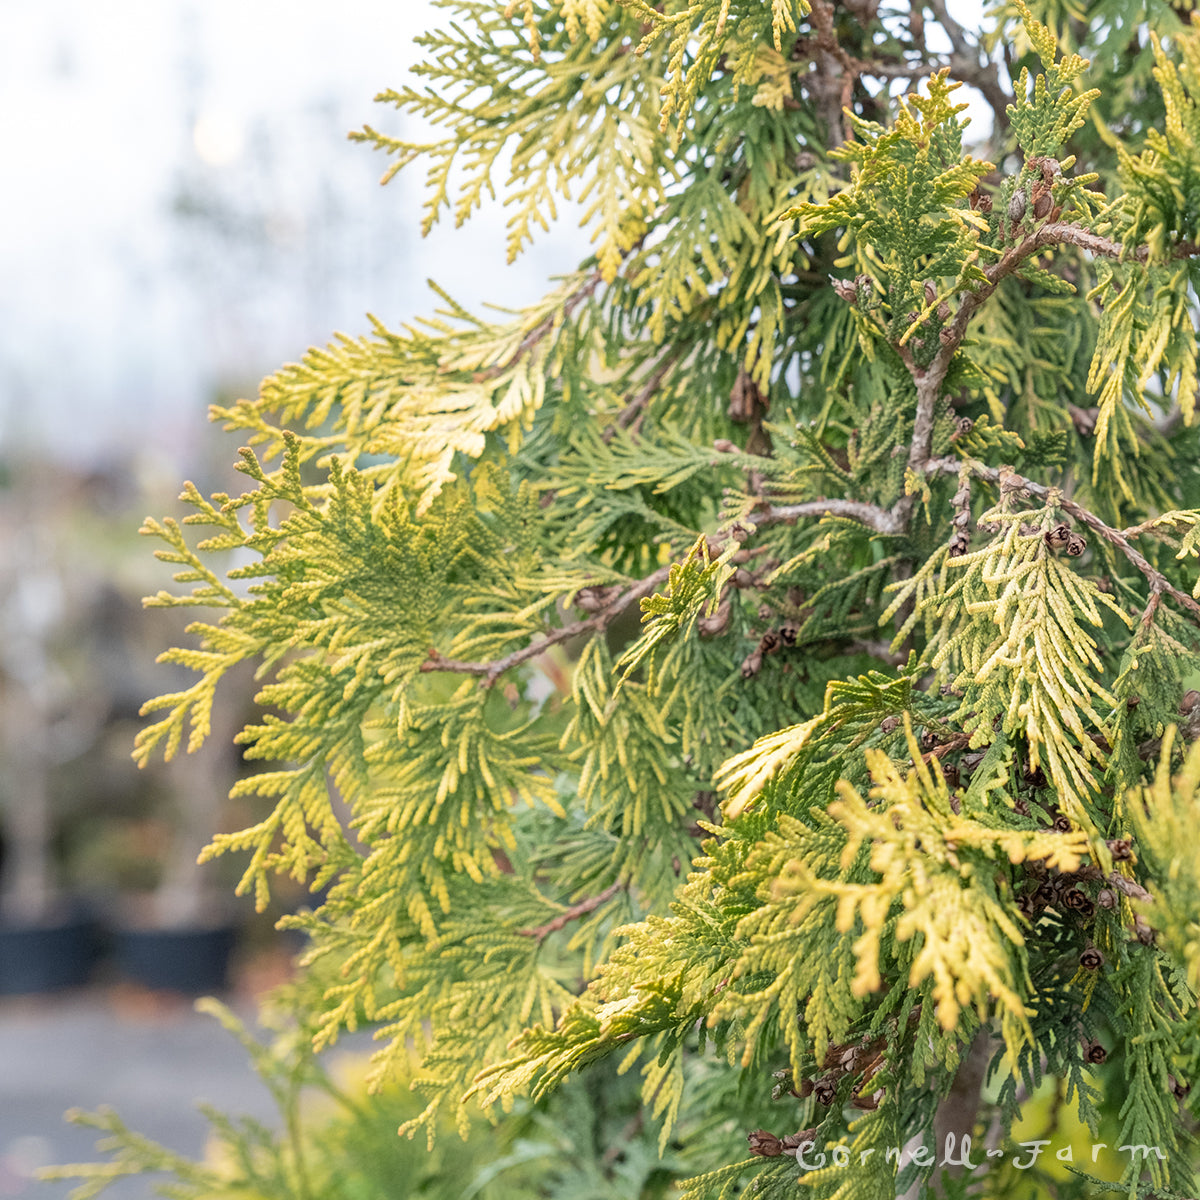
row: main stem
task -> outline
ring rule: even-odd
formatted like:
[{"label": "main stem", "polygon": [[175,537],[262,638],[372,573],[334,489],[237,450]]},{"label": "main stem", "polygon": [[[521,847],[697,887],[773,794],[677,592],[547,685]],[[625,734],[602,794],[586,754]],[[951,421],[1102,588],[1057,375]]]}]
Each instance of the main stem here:
[{"label": "main stem", "polygon": [[[972,1136],[978,1115],[988,1066],[994,1051],[993,1039],[990,1030],[985,1026],[979,1030],[966,1054],[961,1060],[950,1091],[939,1104],[934,1118],[935,1154],[939,1163],[948,1147],[948,1139],[953,1136],[955,1148],[962,1148],[965,1139]],[[961,1165],[948,1168],[953,1176],[961,1173]]]},{"label": "main stem", "polygon": [[[978,1116],[988,1065],[994,1052],[993,1037],[986,1026],[979,1030],[960,1063],[949,1092],[938,1105],[933,1122],[934,1145],[930,1148],[925,1144],[923,1132],[915,1136],[905,1148],[907,1152],[914,1152],[924,1146],[931,1151],[935,1164],[933,1196],[943,1196],[940,1172],[947,1169],[953,1177],[961,1174],[962,1166],[941,1167],[943,1160],[950,1157],[948,1151],[961,1162],[964,1139],[972,1136]],[[926,1185],[924,1177],[917,1177],[896,1200],[920,1200]]]}]

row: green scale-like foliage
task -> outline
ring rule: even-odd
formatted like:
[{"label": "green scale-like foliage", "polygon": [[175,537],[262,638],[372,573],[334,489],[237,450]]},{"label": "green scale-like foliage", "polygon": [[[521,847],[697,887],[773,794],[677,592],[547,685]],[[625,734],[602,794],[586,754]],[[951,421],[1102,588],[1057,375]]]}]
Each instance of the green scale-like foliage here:
[{"label": "green scale-like foliage", "polygon": [[[858,264],[877,278],[885,293],[886,333],[903,347],[922,323],[950,293],[966,286],[978,253],[975,247],[978,233],[957,202],[971,193],[992,164],[962,156],[962,126],[954,117],[966,105],[952,106],[950,96],[956,87],[939,74],[930,79],[928,97],[912,96],[904,103],[894,124],[886,128],[855,119],[856,138],[834,153],[852,164],[852,183],[823,204],[796,209],[805,231],[816,234],[833,229],[844,229],[843,242],[853,241],[862,258]],[[920,283],[927,277],[948,277],[954,282],[945,292],[926,299]],[[902,311],[907,305],[921,310],[910,318]]]},{"label": "green scale-like foliage", "polygon": [[[434,1136],[447,1113],[469,1133],[477,1100],[500,1121],[593,1119],[606,1138],[526,1194],[716,1197],[804,1195],[859,1200],[930,1187],[935,1163],[884,1153],[945,1128],[1003,1141],[1020,1112],[1058,1085],[1052,1124],[1163,1151],[1107,1171],[1132,1195],[1187,1194],[1193,1153],[1179,1108],[1200,1065],[1195,871],[1190,861],[1200,704],[1187,690],[1200,666],[1200,476],[1194,428],[1195,96],[1200,34],[1156,14],[1163,35],[1121,81],[1086,61],[1075,7],[1014,5],[1010,91],[949,24],[955,67],[931,61],[921,30],[869,5],[627,0],[452,0],[448,27],[422,39],[424,84],[382,98],[437,129],[431,142],[364,130],[397,171],[421,159],[428,167],[427,227],[449,208],[461,224],[495,188],[511,207],[510,257],[571,197],[582,200],[596,253],[529,309],[479,320],[449,299],[430,322],[335,340],[214,417],[245,436],[243,497],[184,492],[185,522],[147,522],[183,590],[150,601],[213,610],[165,660],[198,672],[194,686],[149,703],[138,758],[200,745],[227,671],[254,661],[262,710],[238,738],[261,770],[236,786],[254,818],[205,852],[243,856],[243,888],[264,904],[277,871],[326,890],[316,911],[286,918],[310,937],[293,1003],[310,1044],[368,1024],[380,1037],[371,1086],[403,1076],[418,1095],[402,1127]],[[999,123],[991,146],[972,144],[954,73],[984,88]],[[1022,1171],[1002,1166],[946,1181],[944,1195],[1015,1195]],[[473,1195],[541,1154],[511,1141]],[[954,1088],[990,1069],[974,1127]],[[603,1081],[637,1069],[618,1128]],[[1105,0],[1101,39],[1108,58],[1130,14]],[[1041,1163],[1030,1177],[1074,1196],[1088,1183]],[[837,1153],[814,1170],[796,1158],[799,1134]],[[929,79],[904,98],[889,89],[917,61]],[[1121,94],[1139,97],[1132,125],[1106,125]],[[240,564],[222,579],[215,557],[231,550]]]},{"label": "green scale-like foliage", "polygon": [[[1096,784],[1088,762],[1103,757],[1086,730],[1108,732],[1096,705],[1112,710],[1117,704],[1103,684],[1103,667],[1091,629],[1101,628],[1103,607],[1128,624],[1126,614],[1088,579],[1078,579],[1063,560],[1049,552],[1046,537],[1054,517],[1051,512],[992,512],[984,516],[1000,523],[1005,534],[970,554],[947,560],[942,567],[944,590],[916,608],[931,608],[930,664],[963,699],[951,721],[969,735],[971,748],[990,745],[998,724],[1002,735],[1019,734],[1028,747],[1030,772],[1045,764],[1052,785],[1075,821],[1089,822],[1076,797],[1087,797]],[[899,598],[910,592],[902,586]]]}]

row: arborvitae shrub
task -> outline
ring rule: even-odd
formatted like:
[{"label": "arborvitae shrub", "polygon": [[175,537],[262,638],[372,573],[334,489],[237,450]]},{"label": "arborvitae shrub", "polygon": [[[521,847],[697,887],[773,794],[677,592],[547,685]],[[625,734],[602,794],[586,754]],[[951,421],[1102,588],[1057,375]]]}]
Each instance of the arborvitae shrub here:
[{"label": "arborvitae shrub", "polygon": [[[427,227],[451,210],[460,223],[494,190],[510,208],[509,256],[517,255],[567,195],[583,202],[596,253],[527,311],[475,317],[446,297],[433,320],[337,340],[265,380],[258,398],[213,412],[242,441],[243,496],[183,494],[190,516],[146,524],[185,590],[150,600],[211,611],[166,658],[198,672],[191,689],[152,701],[138,759],[202,742],[227,669],[257,662],[264,716],[238,737],[248,758],[273,765],[237,785],[262,806],[260,822],[216,837],[207,855],[243,855],[243,888],[264,902],[277,872],[326,890],[319,908],[286,921],[312,939],[293,1007],[318,1048],[362,1024],[377,1028],[380,1084],[417,1049],[415,1132],[469,1107],[555,1111],[562,1082],[605,1059],[641,1076],[640,1106],[606,1107],[606,1089],[570,1092],[579,1172],[539,1194],[683,1197],[965,1195],[1091,1195],[1102,1176],[1138,1195],[1192,1195],[1190,1087],[1199,1066],[1200,910],[1198,695],[1200,480],[1194,425],[1200,197],[1200,33],[1168,5],[1007,6],[994,13],[991,62],[936,0],[907,12],[866,0],[454,1],[445,30],[423,37],[425,83],[380,97],[441,130],[419,146],[369,129],[355,136],[428,173]],[[969,143],[956,77],[977,86],[994,112],[991,142]],[[1040,1155],[1012,1149],[1019,1110],[1042,1112]],[[620,1167],[648,1130],[664,1162],[639,1174]],[[937,1179],[972,1136],[971,1169]],[[215,565],[226,550],[242,552],[228,582]]]}]

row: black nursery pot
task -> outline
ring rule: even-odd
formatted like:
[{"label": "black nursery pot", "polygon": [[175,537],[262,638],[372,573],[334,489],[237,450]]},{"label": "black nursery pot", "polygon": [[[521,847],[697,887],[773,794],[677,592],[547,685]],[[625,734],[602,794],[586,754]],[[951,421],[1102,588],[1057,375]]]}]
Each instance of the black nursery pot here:
[{"label": "black nursery pot", "polygon": [[87,982],[98,957],[99,943],[97,927],[91,919],[74,917],[58,924],[19,926],[0,925],[0,995],[33,994],[80,986]]},{"label": "black nursery pot", "polygon": [[115,956],[118,969],[123,977],[151,989],[168,990],[194,995],[224,991],[228,985],[230,961],[236,939],[236,928],[230,924],[215,927],[172,929],[124,929],[115,934]]}]

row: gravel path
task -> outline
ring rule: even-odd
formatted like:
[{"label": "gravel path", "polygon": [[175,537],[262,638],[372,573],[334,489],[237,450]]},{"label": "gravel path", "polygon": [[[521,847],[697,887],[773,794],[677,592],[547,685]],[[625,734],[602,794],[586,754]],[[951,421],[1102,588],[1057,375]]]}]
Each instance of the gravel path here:
[{"label": "gravel path", "polygon": [[[241,1046],[212,1018],[195,1012],[188,1001],[135,1003],[102,991],[62,996],[0,999],[0,1200],[66,1200],[74,1183],[38,1181],[32,1177],[37,1166],[101,1160],[94,1150],[97,1131],[66,1124],[61,1117],[70,1106],[93,1109],[105,1103],[114,1107],[130,1127],[182,1153],[197,1157],[203,1150],[209,1126],[194,1105],[202,1099],[232,1113],[252,1115],[269,1124],[278,1123],[270,1097],[251,1070]],[[109,1200],[146,1200],[155,1195],[150,1178],[132,1178],[118,1182],[101,1195]],[[251,1007],[238,1013],[246,1020],[254,1013]]]}]

